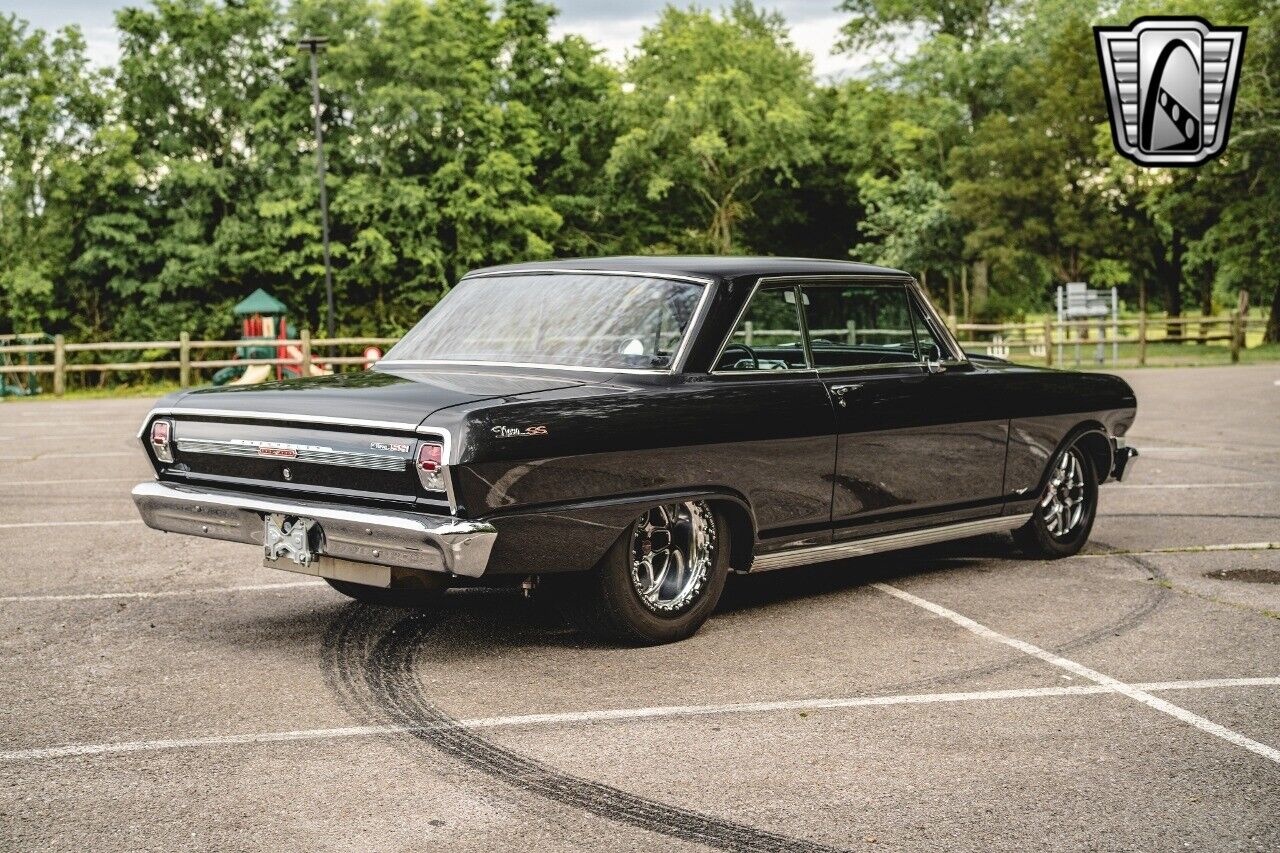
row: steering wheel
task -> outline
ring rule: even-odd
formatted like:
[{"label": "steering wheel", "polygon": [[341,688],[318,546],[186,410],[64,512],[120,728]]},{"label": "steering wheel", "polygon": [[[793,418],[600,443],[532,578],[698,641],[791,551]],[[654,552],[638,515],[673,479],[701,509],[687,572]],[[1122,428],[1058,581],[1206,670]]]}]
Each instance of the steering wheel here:
[{"label": "steering wheel", "polygon": [[[750,359],[753,365],[752,370],[760,370],[760,364],[758,356],[754,350],[746,344],[733,342],[727,345],[724,350],[721,357],[722,362],[731,350],[740,350]],[[731,363],[742,360],[738,359]]]}]

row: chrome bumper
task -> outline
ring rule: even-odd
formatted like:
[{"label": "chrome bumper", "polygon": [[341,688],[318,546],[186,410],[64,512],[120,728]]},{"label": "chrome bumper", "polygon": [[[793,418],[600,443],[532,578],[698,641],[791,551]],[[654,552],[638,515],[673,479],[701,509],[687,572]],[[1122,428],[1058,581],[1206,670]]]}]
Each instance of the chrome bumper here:
[{"label": "chrome bumper", "polygon": [[497,533],[493,525],[443,516],[380,510],[354,510],[319,502],[269,498],[230,491],[208,490],[151,481],[137,485],[131,493],[144,522],[153,529],[262,546],[265,514],[277,513],[316,520],[323,533],[319,554],[343,560],[476,577],[484,574]]},{"label": "chrome bumper", "polygon": [[1117,481],[1121,481],[1127,473],[1131,472],[1139,453],[1136,448],[1128,447],[1123,438],[1117,438],[1112,440],[1114,445],[1112,477]]}]

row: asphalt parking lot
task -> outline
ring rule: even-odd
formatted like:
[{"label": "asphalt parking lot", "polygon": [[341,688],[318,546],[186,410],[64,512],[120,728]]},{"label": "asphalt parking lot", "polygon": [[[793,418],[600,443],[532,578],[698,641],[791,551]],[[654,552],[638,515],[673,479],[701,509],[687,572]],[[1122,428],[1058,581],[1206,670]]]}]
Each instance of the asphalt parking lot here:
[{"label": "asphalt parking lot", "polygon": [[359,607],[308,577],[263,569],[254,548],[160,534],[139,523],[128,490],[150,474],[133,436],[150,400],[31,402],[0,405],[0,847],[7,849],[507,849],[1278,850],[1280,833],[1280,365],[1127,372],[1140,400],[1131,440],[1144,454],[1129,483],[1106,486],[1088,553],[1058,563],[1020,560],[1004,536],[732,580],[719,613],[690,642],[648,650],[602,646],[571,633],[547,603],[506,592],[452,592],[436,613]]}]

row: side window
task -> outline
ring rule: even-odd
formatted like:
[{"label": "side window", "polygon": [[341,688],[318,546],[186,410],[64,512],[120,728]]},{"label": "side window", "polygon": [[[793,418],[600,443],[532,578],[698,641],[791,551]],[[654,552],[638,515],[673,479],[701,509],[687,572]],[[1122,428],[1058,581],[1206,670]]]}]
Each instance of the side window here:
[{"label": "side window", "polygon": [[918,362],[910,305],[905,287],[892,284],[805,286],[805,314],[815,366],[821,368],[855,367]]},{"label": "side window", "polygon": [[927,318],[922,309],[915,299],[911,299],[911,307],[912,317],[921,358],[930,361],[941,361],[947,358],[947,353],[933,331],[931,321]]},{"label": "side window", "polygon": [[795,287],[785,286],[758,290],[738,324],[715,367],[716,371],[770,371],[804,369],[808,367],[804,347]]}]

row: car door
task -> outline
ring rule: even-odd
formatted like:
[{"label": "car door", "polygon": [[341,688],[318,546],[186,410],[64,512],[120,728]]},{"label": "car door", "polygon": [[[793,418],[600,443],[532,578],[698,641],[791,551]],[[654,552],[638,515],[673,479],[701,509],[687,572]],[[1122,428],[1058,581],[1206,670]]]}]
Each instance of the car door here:
[{"label": "car door", "polygon": [[744,307],[710,372],[719,427],[732,441],[734,479],[738,488],[748,497],[756,518],[761,553],[830,542],[831,472],[836,453],[833,406],[809,359],[795,285],[761,282]]},{"label": "car door", "polygon": [[808,345],[820,380],[832,400],[837,441],[832,498],[833,537],[835,541],[1000,514],[1007,424],[986,384],[964,381],[973,369],[947,336],[932,330],[912,286],[899,279],[846,279],[806,283],[801,286]]}]

